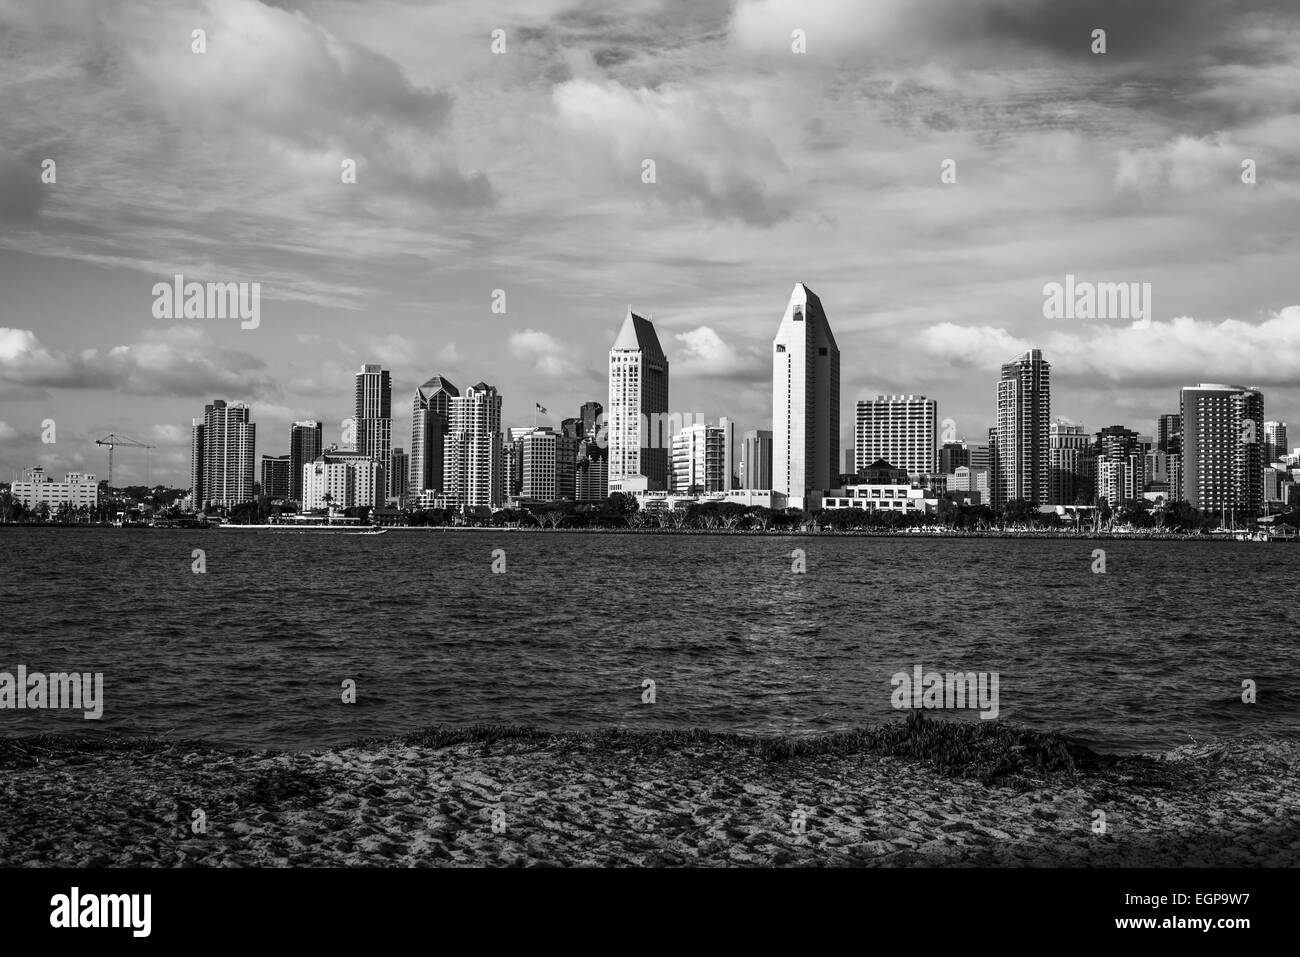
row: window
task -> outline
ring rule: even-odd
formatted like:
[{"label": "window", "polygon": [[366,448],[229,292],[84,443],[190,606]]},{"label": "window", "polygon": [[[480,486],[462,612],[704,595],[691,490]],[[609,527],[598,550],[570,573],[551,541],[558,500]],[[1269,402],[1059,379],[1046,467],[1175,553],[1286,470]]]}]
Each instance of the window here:
[{"label": "window", "polygon": [[785,353],[786,349],[784,344],[777,344],[776,349],[777,353]]},{"label": "window", "polygon": [[819,356],[828,356],[828,351],[827,347],[820,347],[818,351]]}]

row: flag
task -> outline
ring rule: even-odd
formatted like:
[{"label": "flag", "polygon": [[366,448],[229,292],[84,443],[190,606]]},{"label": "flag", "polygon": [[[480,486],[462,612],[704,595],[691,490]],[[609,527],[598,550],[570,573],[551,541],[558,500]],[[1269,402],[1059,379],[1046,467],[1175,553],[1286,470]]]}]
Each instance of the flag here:
[{"label": "flag", "polygon": [[548,414],[546,408],[535,402],[536,410],[542,414]]}]

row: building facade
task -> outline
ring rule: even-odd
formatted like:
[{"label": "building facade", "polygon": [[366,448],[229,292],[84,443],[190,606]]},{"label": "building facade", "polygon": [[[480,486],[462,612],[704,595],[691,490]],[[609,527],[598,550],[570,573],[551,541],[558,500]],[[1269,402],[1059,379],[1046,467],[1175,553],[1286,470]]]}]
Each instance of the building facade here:
[{"label": "building facade", "polygon": [[772,454],[773,436],[771,430],[747,430],[743,434],[738,472],[738,488],[758,490],[770,490],[772,486]]},{"label": "building facade", "polygon": [[820,299],[801,282],[795,285],[773,343],[773,491],[785,496],[791,507],[802,507],[811,492],[835,487],[838,483],[840,455],[840,354]]},{"label": "building facade", "polygon": [[606,414],[609,484],[610,491],[619,491],[630,476],[644,475],[652,490],[666,490],[669,478],[669,452],[671,436],[665,420],[669,405],[669,365],[651,321],[632,313],[630,307],[609,355],[609,393]]},{"label": "building facade", "polygon": [[[256,464],[254,457],[255,441],[255,426],[250,420],[250,408],[244,403],[227,404],[224,400],[215,400],[205,408],[202,426],[195,423],[192,432],[191,496],[195,509],[200,510],[208,506],[229,507],[254,500]],[[195,456],[195,446],[201,444],[201,454]]]},{"label": "building facade", "polygon": [[1262,392],[1258,388],[1216,383],[1202,383],[1182,388],[1180,395],[1182,428],[1183,496],[1194,507],[1214,513],[1251,516],[1263,507],[1264,424],[1264,404]]},{"label": "building facade", "polygon": [[449,429],[451,400],[460,395],[457,387],[443,376],[435,375],[417,389],[412,400],[412,429],[407,488],[408,495],[416,496],[425,491],[442,492],[446,434]]},{"label": "building facade", "polygon": [[261,455],[261,495],[272,501],[282,501],[290,498],[291,486],[291,456],[287,454],[279,456]]},{"label": "building facade", "polygon": [[856,406],[854,471],[858,471],[871,462],[882,458],[905,470],[912,476],[928,475],[936,471],[937,402],[922,395],[887,395],[859,401]]},{"label": "building facade", "polygon": [[452,397],[449,406],[449,426],[444,457],[444,498],[453,506],[500,506],[504,497],[504,445],[501,430],[501,396],[494,387],[482,382],[466,389],[463,395]]},{"label": "building facade", "polygon": [[991,491],[993,508],[1000,509],[1010,500],[1021,499],[1042,505],[1047,503],[1050,495],[1050,365],[1043,357],[1041,350],[1032,349],[1003,365],[997,388],[997,424],[995,428],[995,448],[991,448]]},{"label": "building facade", "polygon": [[321,421],[313,420],[303,420],[291,424],[290,433],[290,491],[289,496],[293,501],[301,502],[303,493],[303,466],[316,460],[323,451],[323,433]]},{"label": "building facade", "polygon": [[[392,439],[391,388],[391,374],[376,364],[364,364],[355,377],[355,411],[356,451],[372,457],[386,474],[391,460]],[[385,498],[392,495],[391,487],[384,489]]]},{"label": "building facade", "polygon": [[368,506],[373,508],[384,505],[386,479],[384,467],[368,453],[333,449],[323,452],[317,460],[304,466],[302,507],[303,511],[320,510],[340,511],[349,508]]},{"label": "building facade", "polygon": [[95,508],[98,503],[98,480],[95,474],[76,472],[66,473],[63,482],[57,482],[45,474],[44,469],[38,466],[19,473],[18,478],[11,483],[10,492],[15,501],[23,503],[31,510],[43,503],[53,512],[65,504],[75,508]]}]

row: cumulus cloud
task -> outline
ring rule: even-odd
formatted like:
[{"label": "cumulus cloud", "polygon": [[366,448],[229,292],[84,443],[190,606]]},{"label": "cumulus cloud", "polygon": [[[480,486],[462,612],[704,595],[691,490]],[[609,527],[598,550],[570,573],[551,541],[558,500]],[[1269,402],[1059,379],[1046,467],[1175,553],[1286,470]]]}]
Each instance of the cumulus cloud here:
[{"label": "cumulus cloud", "polygon": [[708,326],[701,326],[690,331],[674,334],[673,338],[677,345],[671,352],[674,375],[752,381],[766,378],[771,374],[767,352],[752,345],[733,345],[726,343],[714,329]]},{"label": "cumulus cloud", "polygon": [[1040,348],[1051,365],[1054,380],[1102,381],[1136,387],[1176,387],[1209,380],[1261,386],[1300,385],[1300,305],[1291,305],[1255,323],[1231,318],[1214,321],[1185,316],[1150,323],[1146,328],[1131,323],[1077,322],[1036,336],[1032,343],[1001,328],[940,323],[922,331],[918,341],[923,351],[949,365],[992,370],[1030,348]]},{"label": "cumulus cloud", "polygon": [[[570,155],[579,165],[591,164],[609,183],[620,185],[641,202],[693,208],[712,218],[738,220],[751,225],[769,226],[791,215],[793,198],[766,185],[790,173],[771,141],[754,128],[746,99],[724,90],[709,91],[667,84],[656,89],[630,89],[615,83],[578,78],[558,85],[553,94],[555,108],[566,133],[584,144]],[[643,182],[644,161],[654,161],[654,183]]]},{"label": "cumulus cloud", "polygon": [[1224,140],[1221,136],[1198,137],[1181,136],[1158,146],[1119,150],[1114,183],[1121,190],[1147,190],[1167,187],[1179,192],[1191,192],[1240,184],[1241,164],[1247,153],[1242,148]]},{"label": "cumulus cloud", "polygon": [[556,379],[577,377],[581,371],[569,354],[571,350],[548,333],[533,329],[526,329],[509,335],[506,346],[513,357],[533,363],[533,371],[543,377]]},{"label": "cumulus cloud", "polygon": [[279,395],[280,385],[266,371],[265,362],[252,354],[214,346],[199,327],[147,330],[144,338],[132,344],[115,346],[108,349],[60,350],[45,346],[32,330],[0,327],[0,380],[23,385],[78,389],[103,389],[148,396],[196,397],[226,394],[251,397]]}]

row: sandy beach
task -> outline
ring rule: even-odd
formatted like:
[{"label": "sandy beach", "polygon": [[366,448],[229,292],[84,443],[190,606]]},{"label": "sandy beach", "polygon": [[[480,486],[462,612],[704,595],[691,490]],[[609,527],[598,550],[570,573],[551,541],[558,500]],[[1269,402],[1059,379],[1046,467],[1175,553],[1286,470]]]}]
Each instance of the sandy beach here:
[{"label": "sandy beach", "polygon": [[979,866],[1297,866],[1300,857],[1300,745],[1266,740],[1190,744],[1162,754],[1106,757],[1056,737],[997,724],[908,721],[810,739],[685,732],[546,733],[524,728],[435,729],[393,740],[311,752],[237,751],[178,741],[42,737],[0,739],[0,864],[7,866]]}]

